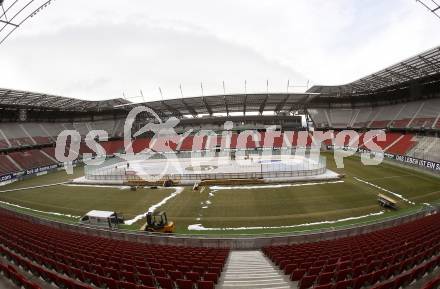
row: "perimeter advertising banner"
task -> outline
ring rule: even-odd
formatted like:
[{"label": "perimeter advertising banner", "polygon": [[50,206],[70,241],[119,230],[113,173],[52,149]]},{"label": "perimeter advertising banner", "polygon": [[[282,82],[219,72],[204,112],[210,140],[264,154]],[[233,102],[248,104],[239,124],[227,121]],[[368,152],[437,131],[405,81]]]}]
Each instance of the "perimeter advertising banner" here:
[{"label": "perimeter advertising banner", "polygon": [[9,181],[17,178],[25,176],[29,176],[48,171],[52,170],[59,167],[58,163],[53,165],[40,167],[27,170],[19,172],[12,173],[0,176],[0,183],[3,182]]},{"label": "perimeter advertising banner", "polygon": [[50,171],[63,166],[62,164],[55,164],[53,165],[45,166],[22,171],[8,174],[0,176],[0,183],[14,180],[21,177],[37,175],[44,172]]},{"label": "perimeter advertising banner", "polygon": [[394,159],[398,161],[412,165],[418,166],[423,168],[432,169],[430,170],[440,171],[440,163],[421,159],[416,158],[407,156],[395,155],[393,155],[393,159]]},{"label": "perimeter advertising banner", "polygon": [[[391,159],[407,164],[440,172],[440,163],[421,159],[416,158],[408,156],[396,155],[388,153],[384,153],[385,158]],[[356,150],[359,152],[367,152],[367,150],[363,149],[357,149],[349,147],[345,147],[342,149],[351,150]],[[334,149],[334,146],[327,146],[327,149],[332,150]],[[370,152],[373,154],[376,152]]]}]

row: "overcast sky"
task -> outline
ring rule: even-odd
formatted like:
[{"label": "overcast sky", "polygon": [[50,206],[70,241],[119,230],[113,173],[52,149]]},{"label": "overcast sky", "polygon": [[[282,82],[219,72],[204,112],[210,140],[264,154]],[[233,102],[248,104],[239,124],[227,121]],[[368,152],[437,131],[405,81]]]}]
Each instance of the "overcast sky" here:
[{"label": "overcast sky", "polygon": [[[269,91],[286,92],[288,79],[293,86],[303,86],[310,80],[310,84],[344,84],[381,69],[428,49],[440,45],[440,21],[414,0],[220,0],[215,1],[197,0],[156,1],[136,0],[125,1],[103,0],[57,0],[15,32],[0,48],[0,87],[36,91],[92,100],[122,97],[123,92],[129,97],[138,96],[141,89],[146,100],[161,99],[158,87],[162,88],[164,98],[180,97],[179,84],[182,84],[184,96],[200,95],[202,81],[205,95],[222,93],[222,81],[225,81],[227,93],[243,92],[246,79],[248,92],[266,91],[266,80],[269,80]],[[5,0],[6,5],[12,0]]]}]

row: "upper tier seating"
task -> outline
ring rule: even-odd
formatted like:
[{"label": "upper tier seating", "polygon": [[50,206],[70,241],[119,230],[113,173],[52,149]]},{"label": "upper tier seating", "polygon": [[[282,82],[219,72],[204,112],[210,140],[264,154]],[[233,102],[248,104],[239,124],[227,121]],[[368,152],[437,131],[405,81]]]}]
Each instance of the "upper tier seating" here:
[{"label": "upper tier seating", "polygon": [[17,123],[11,124],[0,124],[0,138],[2,147],[17,147],[29,145],[35,145],[34,140],[24,131],[22,126]]},{"label": "upper tier seating", "polygon": [[26,270],[44,278],[48,282],[71,288],[72,283],[85,285],[92,284],[98,287],[142,289],[140,288],[159,288],[174,289],[177,283],[185,284],[194,289],[204,289],[213,288],[221,274],[229,253],[228,249],[195,248],[153,245],[95,237],[49,227],[29,222],[1,211],[0,235],[1,253]]},{"label": "upper tier seating", "polygon": [[338,128],[385,128],[389,127],[398,128],[419,128],[431,129],[436,128],[440,129],[440,99],[431,99],[431,100],[411,102],[400,104],[373,107],[349,108],[340,109],[336,108],[332,109],[310,109],[308,110],[317,128],[323,128],[327,127]]},{"label": "upper tier seating", "polygon": [[42,124],[38,123],[23,123],[21,126],[23,130],[28,135],[34,140],[36,144],[48,144],[53,142],[54,140],[53,135],[48,134],[47,130],[44,128]]},{"label": "upper tier seating", "polygon": [[[286,246],[275,246],[263,248],[264,253],[289,276],[292,281],[299,281],[298,288],[305,289],[320,285],[327,285],[327,288],[343,289],[348,288],[358,289],[364,286],[371,289],[376,283],[379,288],[398,288],[407,284],[433,270],[436,266],[440,266],[440,214],[435,214],[406,224],[361,235],[333,240]],[[385,284],[390,287],[380,287]]]},{"label": "upper tier seating", "polygon": [[123,121],[107,120],[103,121],[89,122],[65,123],[0,123],[0,149],[5,148],[13,148],[31,145],[49,144],[55,142],[59,134],[64,130],[77,130],[83,138],[85,137],[90,130],[104,130],[108,133],[108,137],[123,136]]}]

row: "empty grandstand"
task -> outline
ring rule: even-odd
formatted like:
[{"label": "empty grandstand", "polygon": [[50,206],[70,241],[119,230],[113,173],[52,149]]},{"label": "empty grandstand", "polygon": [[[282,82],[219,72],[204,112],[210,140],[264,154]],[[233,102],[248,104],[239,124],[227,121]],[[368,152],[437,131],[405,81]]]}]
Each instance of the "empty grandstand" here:
[{"label": "empty grandstand", "polygon": [[[206,95],[168,99],[136,103],[123,99],[92,101],[14,89],[0,89],[0,260],[0,288],[65,289],[289,289],[361,289],[440,288],[440,47],[436,47],[353,82],[337,86],[316,85],[301,93],[287,92],[267,92]],[[112,213],[113,218],[97,219],[99,226],[79,221],[88,219],[90,212]],[[131,112],[142,109],[132,120]],[[164,131],[157,128],[170,122]]]},{"label": "empty grandstand", "polygon": [[[321,237],[306,234],[291,236],[248,237],[247,241],[217,237],[184,237],[179,241],[168,236],[151,237],[141,233],[119,240],[126,232],[111,234],[48,220],[41,223],[38,216],[26,214],[31,202],[20,205],[25,214],[18,212],[6,202],[2,210],[1,250],[2,260],[0,269],[13,283],[26,288],[147,288],[304,288],[338,289],[351,288],[423,288],[434,288],[439,268],[438,207],[434,205],[407,212],[401,217],[362,227],[355,226],[346,231],[335,229],[321,231]],[[313,134],[320,130],[330,130],[333,136],[346,129],[357,131],[358,137],[344,140],[344,147],[366,151],[369,143],[374,142],[393,164],[408,165],[433,173],[440,171],[440,166],[435,166],[440,160],[440,106],[438,86],[440,70],[428,70],[440,64],[438,48],[356,82],[339,87],[313,87],[305,93],[206,96],[136,104],[121,100],[90,102],[49,95],[4,89],[0,99],[2,118],[0,125],[0,176],[7,190],[9,183],[63,168],[63,164],[56,159],[55,146],[58,136],[63,130],[77,131],[81,137],[80,155],[93,152],[84,141],[90,131],[105,130],[109,138],[101,143],[109,158],[125,151],[124,134],[125,117],[132,107],[145,105],[157,111],[162,118],[176,117],[181,121],[175,129],[179,133],[194,130],[181,144],[171,144],[172,149],[181,154],[193,152],[198,139],[197,132],[209,130],[218,133],[216,146],[202,140],[199,150],[220,150],[226,121],[232,123],[229,149],[239,151],[239,134],[253,128],[261,131],[261,140],[246,140],[246,149],[257,152],[282,150],[287,147],[308,150],[316,146],[325,151],[335,148],[335,137],[318,144]],[[147,132],[131,140],[134,154],[154,145],[153,134]],[[407,64],[420,71],[379,86],[374,78],[396,71],[405,76]],[[151,121],[152,116],[147,114],[135,120],[134,132]],[[385,140],[367,135],[368,130],[385,131]],[[267,258],[258,251],[229,251],[233,249],[262,249]],[[300,114],[313,121],[303,127]],[[191,228],[206,229],[201,224],[187,226]],[[358,86],[369,81],[377,85]],[[412,95],[415,85],[420,94]],[[207,200],[204,207],[208,209],[211,199]],[[263,225],[270,229],[273,221]],[[211,188],[209,195],[217,193]],[[204,219],[201,212],[197,220]]]}]

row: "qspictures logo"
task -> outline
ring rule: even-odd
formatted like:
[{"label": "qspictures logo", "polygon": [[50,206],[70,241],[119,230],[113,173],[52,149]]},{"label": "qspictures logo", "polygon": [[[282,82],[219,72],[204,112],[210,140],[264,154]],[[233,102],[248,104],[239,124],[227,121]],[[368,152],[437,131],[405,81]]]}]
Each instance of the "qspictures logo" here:
[{"label": "qspictures logo", "polygon": [[[384,151],[378,143],[386,141],[386,133],[382,130],[371,130],[361,134],[353,130],[331,131],[287,131],[283,132],[276,130],[274,126],[268,126],[264,132],[256,130],[246,130],[233,137],[233,123],[229,121],[225,122],[221,134],[211,130],[201,130],[196,132],[192,129],[180,134],[175,131],[180,122],[179,118],[171,117],[164,122],[152,108],[142,106],[137,106],[130,111],[125,121],[124,128],[124,152],[115,155],[128,163],[134,160],[148,160],[160,156],[162,162],[166,163],[161,172],[155,172],[154,177],[159,178],[165,174],[170,165],[175,166],[179,171],[179,152],[185,151],[191,154],[195,167],[203,150],[203,159],[214,158],[220,154],[231,156],[228,160],[239,165],[242,160],[246,158],[248,151],[258,147],[263,148],[261,154],[267,159],[273,155],[275,147],[289,155],[304,155],[307,150],[311,159],[319,159],[322,145],[332,149],[337,167],[344,168],[344,158],[350,157],[359,152],[364,165],[380,165],[384,158]],[[58,135],[55,153],[56,159],[63,164],[67,174],[73,174],[73,164],[79,160],[81,143],[89,148],[93,153],[87,152],[82,155],[85,165],[95,167],[104,164],[108,153],[101,144],[109,140],[108,132],[104,130],[90,130],[83,140],[78,130],[65,130]],[[142,113],[146,113],[154,117],[138,131],[132,132],[137,116]],[[135,139],[147,133],[152,136],[149,140],[148,146],[135,152],[134,145]]]}]

